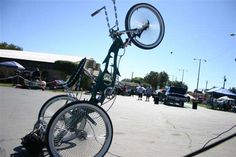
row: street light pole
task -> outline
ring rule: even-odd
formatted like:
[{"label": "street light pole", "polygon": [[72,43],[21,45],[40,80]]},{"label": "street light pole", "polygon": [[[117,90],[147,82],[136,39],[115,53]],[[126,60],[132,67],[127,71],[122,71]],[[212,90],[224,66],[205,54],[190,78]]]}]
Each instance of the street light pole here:
[{"label": "street light pole", "polygon": [[[235,33],[231,33],[230,36],[232,37],[236,36],[236,34]],[[235,57],[235,61],[236,63],[236,59]]]},{"label": "street light pole", "polygon": [[179,69],[179,71],[182,71],[182,77],[181,82],[183,83],[184,76],[184,72],[187,70],[183,69]]},{"label": "street light pole", "polygon": [[225,82],[227,81],[226,76],[224,76],[223,85],[223,90],[225,87]]},{"label": "street light pole", "polygon": [[198,91],[199,81],[200,76],[201,64],[202,61],[206,62],[208,60],[202,59],[193,58],[195,59],[193,60],[198,60],[199,62],[198,71],[197,84],[196,90]]}]

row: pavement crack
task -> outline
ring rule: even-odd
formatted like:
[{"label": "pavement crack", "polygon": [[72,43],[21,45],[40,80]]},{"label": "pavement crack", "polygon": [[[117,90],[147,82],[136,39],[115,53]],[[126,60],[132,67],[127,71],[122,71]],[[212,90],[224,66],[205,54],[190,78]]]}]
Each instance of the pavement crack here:
[{"label": "pavement crack", "polygon": [[192,148],[191,150],[192,146],[192,139],[190,135],[186,132],[182,132],[187,136],[188,141],[189,140],[188,148],[192,153]]},{"label": "pavement crack", "polygon": [[161,112],[160,112],[163,117],[165,120],[166,124],[174,128],[175,130],[176,128],[176,126],[172,123],[171,123],[166,115]]},{"label": "pavement crack", "polygon": [[186,136],[188,140],[188,148],[192,153],[192,141],[193,143],[191,136],[186,132],[182,130],[177,129],[176,125],[175,125],[169,121],[168,117],[161,112],[160,112],[163,116],[165,118],[166,124],[167,124],[172,127],[174,128],[172,129],[174,129],[181,132],[185,135],[186,135]]},{"label": "pavement crack", "polygon": [[6,157],[6,150],[4,148],[0,147],[0,156],[2,157]]},{"label": "pavement crack", "polygon": [[167,119],[166,118],[166,123],[175,129],[176,129],[176,126]]}]

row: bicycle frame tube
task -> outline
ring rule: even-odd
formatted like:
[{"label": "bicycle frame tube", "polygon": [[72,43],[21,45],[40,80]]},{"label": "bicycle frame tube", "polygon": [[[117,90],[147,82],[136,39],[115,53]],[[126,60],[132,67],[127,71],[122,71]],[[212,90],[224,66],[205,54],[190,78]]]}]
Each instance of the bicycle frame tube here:
[{"label": "bicycle frame tube", "polygon": [[[99,72],[99,74],[95,84],[92,90],[92,95],[89,101],[90,103],[94,104],[103,103],[105,99],[105,95],[104,91],[109,87],[114,87],[116,80],[117,75],[120,75],[118,68],[117,61],[118,57],[119,49],[124,47],[124,44],[120,36],[118,35],[113,42],[103,63],[105,66],[104,70]],[[109,64],[112,58],[113,58],[113,66],[112,64],[113,69],[113,73],[109,73],[108,68],[109,68]],[[99,93],[100,93],[99,97],[97,97]]]}]

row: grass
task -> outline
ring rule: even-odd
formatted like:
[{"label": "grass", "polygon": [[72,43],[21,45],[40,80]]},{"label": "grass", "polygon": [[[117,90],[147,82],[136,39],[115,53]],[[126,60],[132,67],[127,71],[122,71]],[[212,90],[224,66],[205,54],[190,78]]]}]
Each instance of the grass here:
[{"label": "grass", "polygon": [[210,105],[200,103],[197,105],[208,109],[212,109]]},{"label": "grass", "polygon": [[15,86],[11,83],[0,83],[0,86],[7,87],[12,87]]}]

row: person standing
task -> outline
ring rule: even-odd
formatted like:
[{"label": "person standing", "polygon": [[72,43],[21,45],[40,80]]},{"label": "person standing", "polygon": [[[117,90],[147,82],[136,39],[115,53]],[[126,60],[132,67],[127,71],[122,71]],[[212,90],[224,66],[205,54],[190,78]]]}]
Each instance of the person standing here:
[{"label": "person standing", "polygon": [[149,101],[150,96],[152,95],[153,91],[151,86],[150,86],[146,88],[146,101]]},{"label": "person standing", "polygon": [[41,80],[41,74],[39,68],[36,68],[34,72],[32,73],[32,77],[33,81],[40,80]]},{"label": "person standing", "polygon": [[138,98],[138,100],[142,100],[143,93],[145,90],[145,88],[141,85],[140,84],[137,88]]},{"label": "person standing", "polygon": [[36,68],[36,69],[32,74],[32,80],[38,83],[39,87],[43,90],[45,90],[46,86],[46,82],[41,79],[41,73],[39,69],[40,68]]}]

